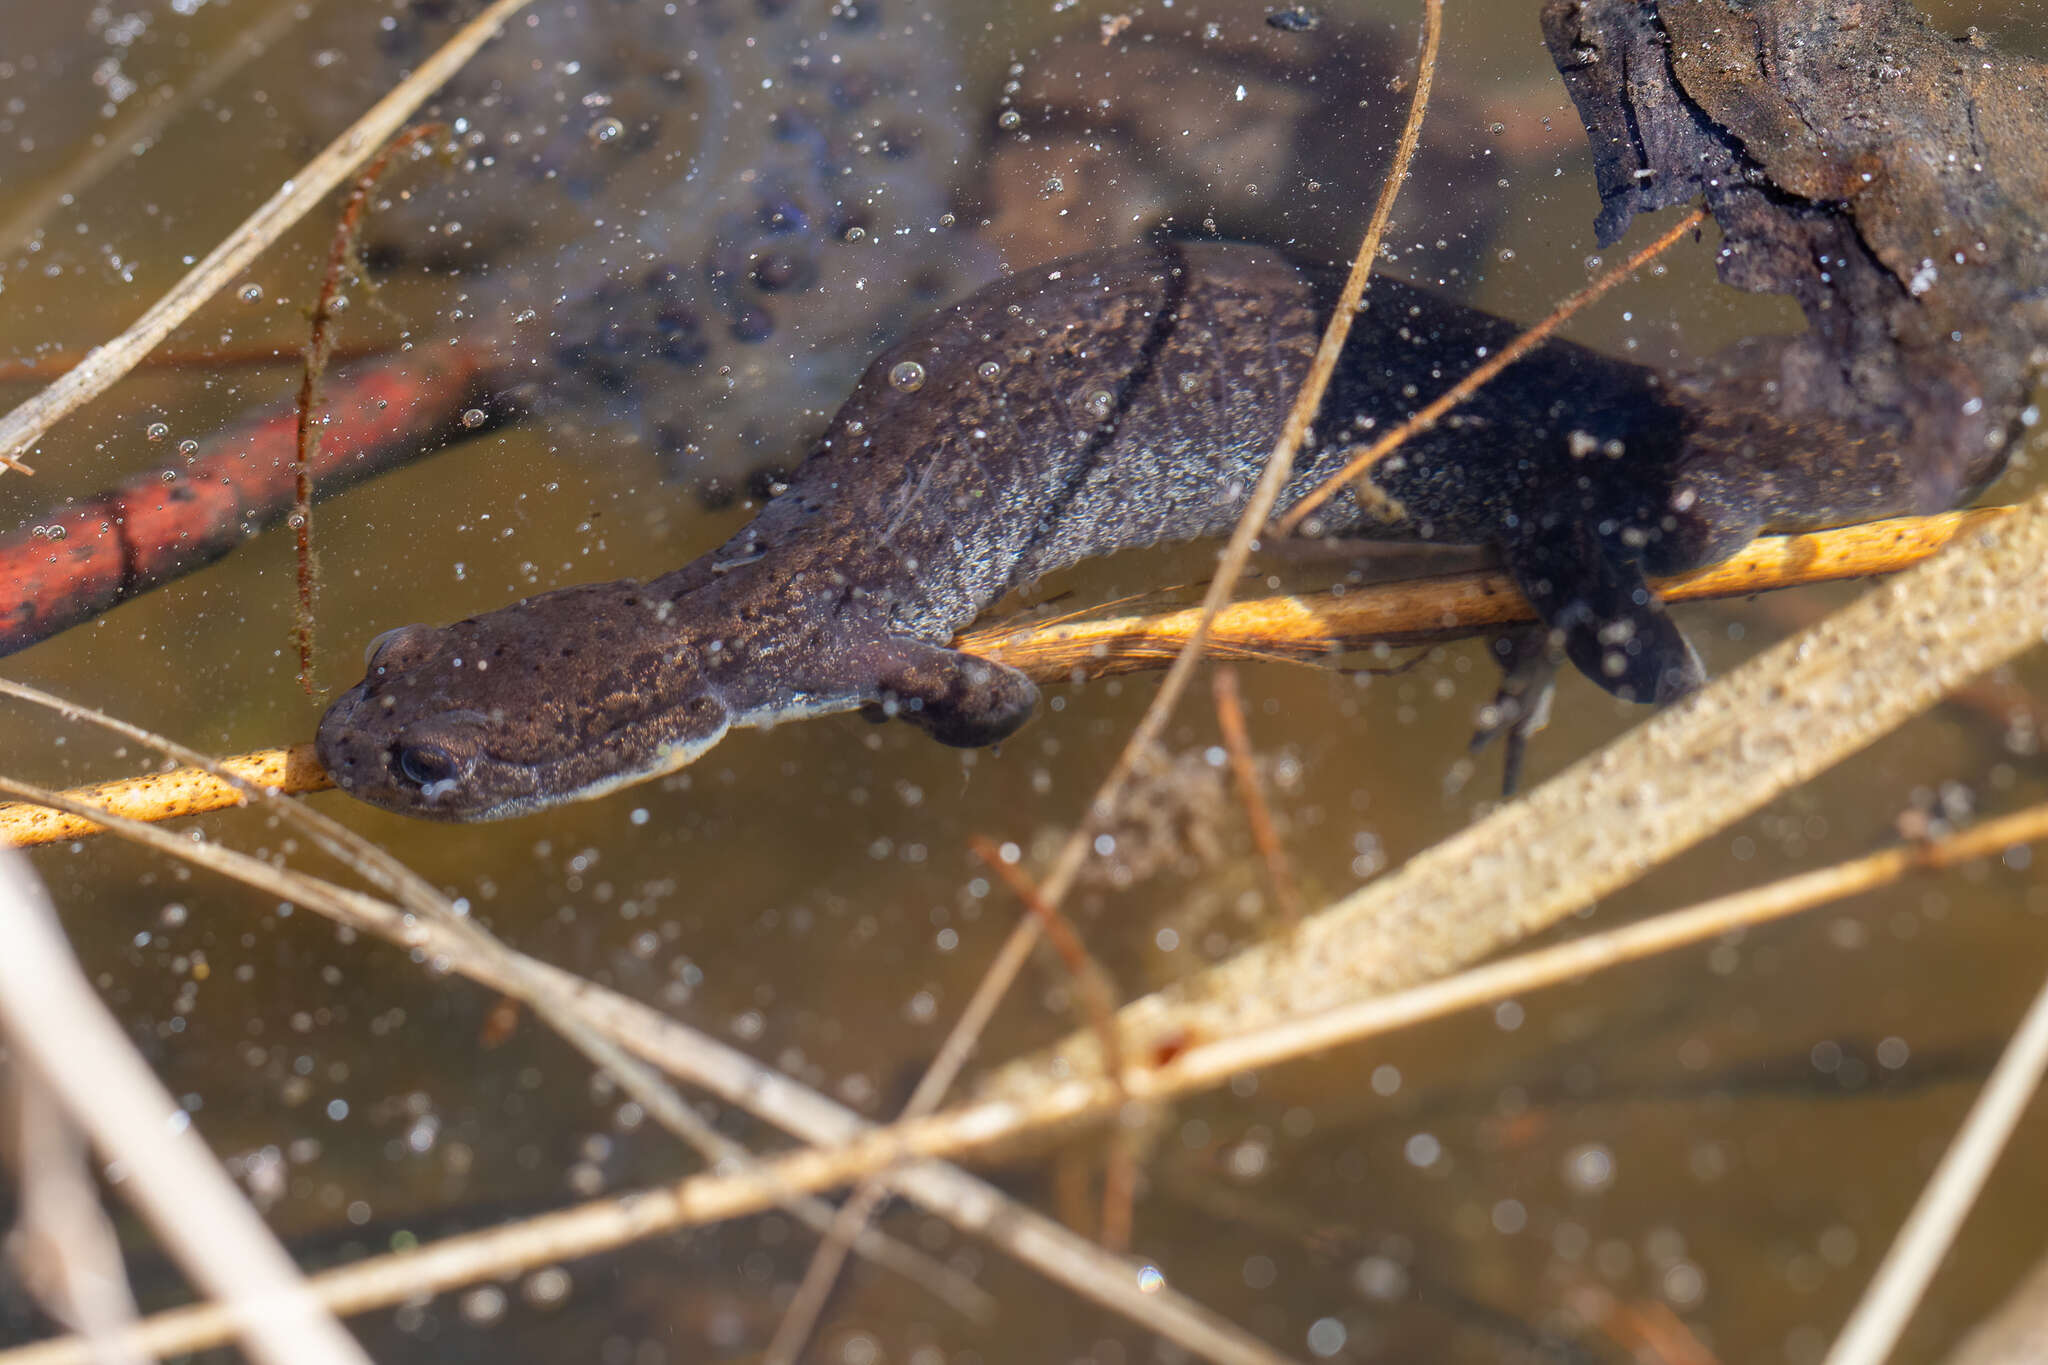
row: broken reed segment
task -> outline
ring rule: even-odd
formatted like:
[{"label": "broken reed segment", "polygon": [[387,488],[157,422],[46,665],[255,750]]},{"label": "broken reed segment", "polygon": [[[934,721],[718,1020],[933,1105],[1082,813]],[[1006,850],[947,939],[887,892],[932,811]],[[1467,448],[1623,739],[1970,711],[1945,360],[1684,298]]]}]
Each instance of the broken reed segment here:
[{"label": "broken reed segment", "polygon": [[[1492,571],[1410,580],[1333,592],[1246,600],[1223,608],[1210,628],[1205,652],[1212,658],[1312,661],[1379,643],[1435,640],[1532,619],[1534,613],[1504,574]],[[1669,601],[1745,596],[1776,589],[1894,572],[1926,559],[1954,539],[2003,518],[2010,509],[1997,507],[1887,521],[1798,536],[1761,538],[1727,562],[1655,584]],[[997,624],[957,638],[956,647],[1017,668],[1042,684],[1071,683],[1165,667],[1176,655],[1201,614],[1194,608],[1107,618]],[[156,821],[238,805],[234,786],[195,769],[180,769],[76,789],[72,794],[138,820]],[[244,779],[291,794],[323,790],[332,785],[308,745],[245,754],[225,762]],[[90,822],[25,803],[0,804],[0,847],[42,844],[98,833]]]},{"label": "broken reed segment", "polygon": [[[244,796],[229,782],[196,768],[183,768],[71,789],[65,794],[107,809],[111,813],[149,823],[241,805]],[[224,759],[220,766],[251,784],[287,793],[302,793],[327,789],[332,785],[309,743],[285,749],[263,750]],[[103,833],[102,827],[84,818],[29,803],[0,804],[0,846],[27,847]]]}]

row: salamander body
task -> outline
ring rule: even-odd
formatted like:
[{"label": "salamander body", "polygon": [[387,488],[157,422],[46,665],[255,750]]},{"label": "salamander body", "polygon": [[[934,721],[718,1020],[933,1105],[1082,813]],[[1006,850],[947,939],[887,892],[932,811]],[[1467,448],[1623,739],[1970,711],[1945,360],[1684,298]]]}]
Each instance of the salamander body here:
[{"label": "salamander body", "polygon": [[[1167,243],[1096,253],[1021,272],[931,316],[872,363],[788,487],[722,548],[657,579],[567,587],[446,627],[404,627],[373,645],[366,679],[333,703],[318,732],[319,755],[342,789],[391,809],[451,821],[497,818],[595,794],[684,766],[734,728],[876,706],[953,745],[988,745],[1013,732],[1033,710],[1037,688],[1019,672],[950,648],[956,631],[1009,591],[1090,556],[1225,533],[1242,510],[1328,318],[1337,280],[1260,246]],[[1494,546],[1577,665],[1611,692],[1661,702],[1697,684],[1700,664],[1644,578],[1717,560],[1763,531],[1808,528],[1948,505],[1962,490],[1931,487],[1879,434],[1781,430],[1760,412],[1725,412],[1710,385],[1695,388],[1570,343],[1549,342],[1377,469],[1370,507],[1347,492],[1319,509],[1312,531]],[[1520,330],[1513,324],[1388,278],[1376,278],[1281,509],[1305,495],[1358,444],[1434,397]]]}]

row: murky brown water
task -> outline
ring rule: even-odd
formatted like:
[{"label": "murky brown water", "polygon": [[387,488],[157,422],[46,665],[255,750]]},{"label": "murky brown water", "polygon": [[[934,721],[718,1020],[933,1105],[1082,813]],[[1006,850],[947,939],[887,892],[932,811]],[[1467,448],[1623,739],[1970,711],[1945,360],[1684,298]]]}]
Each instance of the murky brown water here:
[{"label": "murky brown water", "polygon": [[[1451,1361],[1628,1359],[1626,1349],[1574,1315],[1586,1287],[1672,1309],[1728,1362],[1818,1360],[2048,960],[2048,891],[2026,867],[1986,866],[1919,881],[1719,944],[1279,1070],[1160,1115],[1137,1213],[1137,1250],[1182,1288],[1300,1357]],[[1153,686],[1147,678],[1070,690],[999,754],[944,751],[908,729],[843,718],[737,736],[683,776],[507,825],[442,829],[318,797],[539,955],[655,1002],[877,1117],[893,1109],[1017,914],[966,852],[976,832],[1041,848],[1073,821]],[[531,1024],[487,1047],[489,995],[239,890],[106,841],[36,854],[90,971],[216,1149],[260,1170],[276,1226],[318,1260],[664,1178],[691,1165],[666,1136],[632,1125],[582,1061]],[[351,682],[362,641],[388,625],[451,619],[556,584],[667,569],[720,540],[744,513],[706,511],[642,442],[528,426],[472,443],[324,505],[323,687]],[[123,326],[374,91],[377,10],[330,3],[46,220],[35,249],[0,252],[0,356],[83,347]],[[1370,682],[1293,667],[1244,671],[1256,742],[1275,762],[1284,839],[1314,897],[1335,896],[1471,820],[1494,770],[1449,797],[1442,783],[1493,680],[1474,646]],[[771,1217],[569,1267],[568,1277],[361,1318],[377,1360],[694,1361],[757,1351],[812,1239]],[[212,568],[6,662],[6,672],[219,752],[305,740],[320,710],[291,681],[289,545],[273,533]],[[2043,797],[2048,771],[2007,710],[2048,686],[2038,653],[1986,696],[1942,708],[1599,907],[1603,925],[1870,850],[1916,805],[2001,811]],[[1595,202],[1571,112],[1541,49],[1531,5],[1454,7],[1443,82],[1501,226],[1463,276],[1474,301],[1528,318],[1583,279]],[[263,12],[247,0],[119,17],[0,0],[0,218],[90,151],[112,92],[186,80]],[[906,1362],[1154,1359],[1153,1343],[919,1213],[896,1213],[891,1229],[978,1272],[1006,1311],[981,1330],[894,1278],[858,1269],[835,1304],[816,1359]],[[1174,979],[1267,927],[1261,880],[1229,808],[1210,813],[1214,852],[1076,899],[1088,936],[1128,994]],[[295,387],[289,368],[142,373],[46,441],[36,480],[0,479],[8,521],[163,458],[145,430],[163,421],[173,443]],[[2040,1254],[2046,1129],[2036,1114],[1975,1214],[1900,1359],[1932,1359]],[[1579,339],[1653,356],[1798,322],[1789,307],[1719,291],[1700,248],[1575,323]],[[988,24],[949,19],[974,156],[987,155],[1006,67],[1040,73],[1095,47],[1099,15],[1065,5],[987,6]],[[329,224],[302,228],[194,323],[174,345],[298,343]],[[139,756],[22,710],[0,735],[0,769],[58,785],[135,770]],[[1712,667],[1722,670],[1856,591],[1853,586],[1683,612]],[[1639,718],[1574,677],[1531,761],[1538,781]],[[348,318],[347,340],[442,334],[464,282],[397,283]],[[1063,981],[1043,967],[1000,1017],[983,1055],[1011,1056],[1073,1025]],[[1092,565],[1065,585],[1082,602],[1200,576],[1200,553]],[[1414,274],[1458,262],[1457,228],[1425,210],[1396,238]],[[1951,4],[1939,16],[2040,52],[2048,19]],[[1413,39],[1407,8],[1325,3],[1322,15]],[[1060,1178],[1051,1162],[995,1173],[1020,1198],[1057,1209]],[[260,815],[208,820],[224,841],[299,856]],[[1176,750],[1205,751],[1216,727],[1199,698],[1172,729]],[[175,1279],[151,1262],[141,1273],[153,1298],[175,1296]],[[1333,162],[1360,153],[1332,132]]]}]

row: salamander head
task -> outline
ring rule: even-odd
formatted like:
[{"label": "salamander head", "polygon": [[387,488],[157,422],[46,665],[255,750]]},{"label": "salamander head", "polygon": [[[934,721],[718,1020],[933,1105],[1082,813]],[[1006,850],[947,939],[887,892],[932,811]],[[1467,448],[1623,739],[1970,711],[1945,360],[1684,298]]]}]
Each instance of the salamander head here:
[{"label": "salamander head", "polygon": [[568,588],[446,627],[409,626],[380,637],[370,646],[365,679],[332,703],[315,738],[319,758],[341,789],[371,804],[425,818],[471,821],[509,817],[660,774],[691,762],[724,735],[732,719],[721,690],[701,666],[703,659],[668,621],[675,604],[654,597],[636,582]]}]

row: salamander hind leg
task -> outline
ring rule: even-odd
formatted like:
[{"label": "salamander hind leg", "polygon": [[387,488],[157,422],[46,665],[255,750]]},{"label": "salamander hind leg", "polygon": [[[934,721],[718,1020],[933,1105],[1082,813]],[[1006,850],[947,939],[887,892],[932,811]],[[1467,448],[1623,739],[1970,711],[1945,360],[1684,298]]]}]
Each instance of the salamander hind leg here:
[{"label": "salamander hind leg", "polygon": [[859,650],[861,666],[872,670],[876,698],[868,713],[904,720],[922,729],[939,742],[956,747],[980,747],[995,744],[1020,728],[1036,708],[1038,688],[1026,675],[1010,667],[948,648],[898,638]]},{"label": "salamander hind leg", "polygon": [[1692,691],[1704,681],[1704,666],[1637,565],[1588,528],[1567,525],[1522,537],[1502,547],[1507,568],[1546,624],[1561,635],[1565,655],[1584,673],[1612,693],[1627,700],[1662,704]]},{"label": "salamander hind leg", "polygon": [[1504,756],[1501,784],[1502,798],[1512,797],[1519,789],[1524,760],[1531,739],[1548,725],[1555,693],[1555,674],[1563,659],[1561,640],[1553,641],[1553,630],[1541,622],[1506,629],[1489,641],[1490,651],[1501,668],[1502,679],[1494,699],[1480,712],[1468,752],[1475,757],[1498,739],[1503,742]]}]

